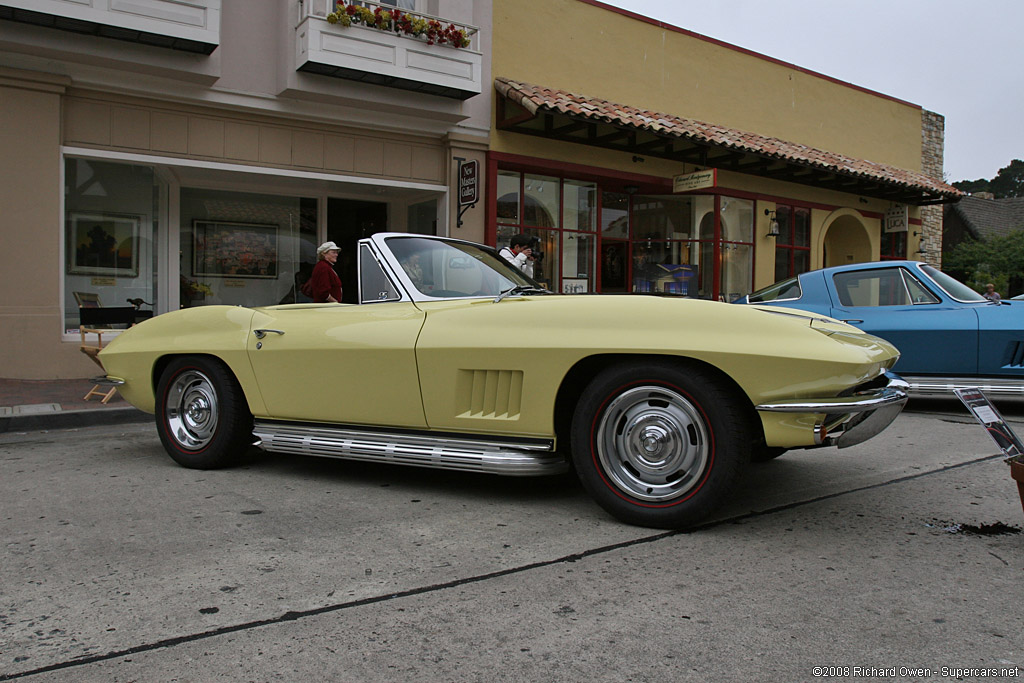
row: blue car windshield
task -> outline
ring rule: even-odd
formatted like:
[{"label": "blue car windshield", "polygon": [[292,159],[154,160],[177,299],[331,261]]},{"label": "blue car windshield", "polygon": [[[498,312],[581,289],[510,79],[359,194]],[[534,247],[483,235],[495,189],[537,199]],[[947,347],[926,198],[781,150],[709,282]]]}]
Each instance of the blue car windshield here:
[{"label": "blue car windshield", "polygon": [[954,299],[964,302],[984,302],[988,300],[966,285],[937,269],[928,265],[922,265],[921,269],[940,287],[950,296]]},{"label": "blue car windshield", "polygon": [[782,300],[792,300],[799,299],[802,293],[798,278],[794,277],[774,284],[749,295],[747,300],[751,303],[755,303]]}]

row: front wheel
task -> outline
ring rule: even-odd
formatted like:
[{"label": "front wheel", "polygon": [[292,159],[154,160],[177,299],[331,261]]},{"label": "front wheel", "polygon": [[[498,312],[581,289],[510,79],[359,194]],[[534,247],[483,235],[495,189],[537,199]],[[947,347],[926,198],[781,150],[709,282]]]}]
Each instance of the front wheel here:
[{"label": "front wheel", "polygon": [[253,420],[241,388],[232,373],[218,360],[202,356],[181,357],[171,362],[161,375],[157,388],[156,422],[161,440],[169,455],[181,466],[198,469],[214,469],[232,464],[244,454],[251,443]]},{"label": "front wheel", "polygon": [[647,527],[675,529],[693,525],[710,514],[733,488],[743,463],[749,459],[749,431],[741,406],[733,391],[715,373],[699,366],[652,362],[614,367],[598,375],[586,389],[575,411],[572,424],[572,450],[574,465],[584,487],[601,507],[621,521]]}]

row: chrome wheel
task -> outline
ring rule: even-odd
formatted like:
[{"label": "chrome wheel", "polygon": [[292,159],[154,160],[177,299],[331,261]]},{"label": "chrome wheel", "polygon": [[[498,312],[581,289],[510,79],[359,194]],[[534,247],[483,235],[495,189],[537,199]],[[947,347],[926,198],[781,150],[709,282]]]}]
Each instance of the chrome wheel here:
[{"label": "chrome wheel", "polygon": [[705,420],[697,406],[678,392],[664,387],[651,385],[631,388],[614,396],[601,414],[594,433],[594,443],[602,469],[618,489],[636,499],[653,503],[663,503],[680,498],[700,483],[702,474],[706,472],[712,452],[712,446]]},{"label": "chrome wheel", "polygon": [[205,374],[190,368],[178,374],[167,389],[164,413],[169,435],[184,449],[196,451],[207,447],[215,436],[218,423],[219,411],[217,395],[212,382]]}]

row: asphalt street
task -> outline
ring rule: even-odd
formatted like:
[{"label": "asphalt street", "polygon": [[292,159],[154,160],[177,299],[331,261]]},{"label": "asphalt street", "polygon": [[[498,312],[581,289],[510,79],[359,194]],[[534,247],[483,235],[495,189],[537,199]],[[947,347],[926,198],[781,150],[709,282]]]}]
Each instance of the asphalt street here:
[{"label": "asphalt street", "polygon": [[[180,469],[165,455],[151,423],[0,435],[0,588],[0,681],[395,681],[593,681],[886,679],[891,680],[1024,679],[1024,512],[1014,483],[985,433],[957,402],[914,402],[883,435],[851,449],[795,452],[752,467],[743,487],[715,519],[695,531],[661,532],[619,524],[591,502],[571,475],[544,479],[515,479],[259,453],[238,468],[208,472]],[[1024,435],[1024,412],[1011,405],[1003,411],[1019,433]]]}]

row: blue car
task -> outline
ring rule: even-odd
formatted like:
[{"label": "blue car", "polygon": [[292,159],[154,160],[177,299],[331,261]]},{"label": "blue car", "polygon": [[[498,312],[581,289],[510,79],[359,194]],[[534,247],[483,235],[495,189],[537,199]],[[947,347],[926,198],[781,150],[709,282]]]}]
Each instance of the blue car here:
[{"label": "blue car", "polygon": [[893,370],[910,384],[910,390],[917,395],[947,394],[960,387],[979,387],[988,394],[1024,396],[1024,301],[991,302],[950,276],[925,263],[910,261],[886,261],[845,265],[808,272],[783,281],[739,299],[735,303],[796,308],[839,319],[893,343],[903,354]]}]

